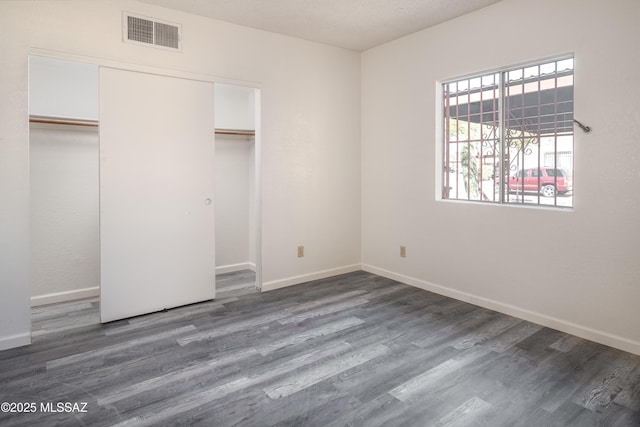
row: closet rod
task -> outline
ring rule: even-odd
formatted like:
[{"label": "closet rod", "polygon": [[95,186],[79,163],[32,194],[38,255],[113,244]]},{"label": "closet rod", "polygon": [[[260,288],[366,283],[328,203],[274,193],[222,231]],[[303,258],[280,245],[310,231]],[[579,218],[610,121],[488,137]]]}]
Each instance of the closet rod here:
[{"label": "closet rod", "polygon": [[43,116],[29,116],[29,122],[32,123],[51,124],[62,125],[83,126],[88,127],[98,127],[99,125],[97,121],[91,120],[72,119]]},{"label": "closet rod", "polygon": [[216,129],[215,132],[216,135],[230,135],[249,136],[255,136],[255,131],[253,130],[230,129],[229,129]]},{"label": "closet rod", "polygon": [[[99,125],[98,121],[90,120],[74,119],[43,116],[30,116],[29,121],[31,123],[66,125],[94,127],[98,127]],[[255,136],[255,130],[226,129],[216,129],[214,133],[221,135]]]}]

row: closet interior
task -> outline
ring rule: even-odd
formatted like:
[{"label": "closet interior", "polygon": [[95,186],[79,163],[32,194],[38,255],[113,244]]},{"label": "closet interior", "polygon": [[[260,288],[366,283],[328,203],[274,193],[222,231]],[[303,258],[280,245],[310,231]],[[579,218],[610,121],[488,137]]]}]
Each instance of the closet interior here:
[{"label": "closet interior", "polygon": [[[99,99],[100,73],[97,65],[38,56],[29,56],[29,92],[31,211],[30,219],[31,251],[30,257],[32,306],[37,306],[92,297],[100,297],[101,291],[101,241],[100,174],[100,150]],[[258,89],[215,83],[215,137],[213,209],[215,213],[215,257],[211,261],[216,275],[242,271],[256,271],[258,251],[257,233],[258,223],[256,192],[258,179],[256,157],[256,101]]]},{"label": "closet interior", "polygon": [[98,66],[37,56],[30,56],[29,63],[30,237],[30,269],[32,306],[98,296],[100,279],[99,229],[99,139],[98,116]]},{"label": "closet interior", "polygon": [[[215,96],[216,104],[215,180],[216,238],[216,274],[221,275],[233,272],[256,271],[256,156],[255,129],[256,89],[252,88],[223,84],[216,84]],[[247,275],[250,278],[256,276]]]}]

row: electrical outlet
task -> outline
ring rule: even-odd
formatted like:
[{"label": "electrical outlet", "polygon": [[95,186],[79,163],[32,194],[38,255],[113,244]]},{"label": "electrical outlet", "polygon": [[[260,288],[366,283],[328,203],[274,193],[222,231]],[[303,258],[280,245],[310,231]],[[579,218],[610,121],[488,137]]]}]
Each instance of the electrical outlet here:
[{"label": "electrical outlet", "polygon": [[400,246],[400,257],[406,258],[406,247],[404,246]]},{"label": "electrical outlet", "polygon": [[298,246],[297,249],[297,257],[304,257],[304,246]]}]

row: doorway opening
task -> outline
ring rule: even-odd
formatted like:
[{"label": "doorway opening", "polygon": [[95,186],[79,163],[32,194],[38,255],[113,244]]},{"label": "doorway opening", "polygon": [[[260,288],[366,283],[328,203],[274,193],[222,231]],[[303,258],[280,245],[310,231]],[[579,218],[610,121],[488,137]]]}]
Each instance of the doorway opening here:
[{"label": "doorway opening", "polygon": [[259,227],[257,209],[259,205],[257,199],[259,180],[258,168],[259,136],[257,123],[259,116],[259,92],[257,88],[217,83],[215,89],[216,107],[215,180],[216,254],[217,293],[219,297],[233,297],[258,291],[260,287],[257,280],[258,231]]}]

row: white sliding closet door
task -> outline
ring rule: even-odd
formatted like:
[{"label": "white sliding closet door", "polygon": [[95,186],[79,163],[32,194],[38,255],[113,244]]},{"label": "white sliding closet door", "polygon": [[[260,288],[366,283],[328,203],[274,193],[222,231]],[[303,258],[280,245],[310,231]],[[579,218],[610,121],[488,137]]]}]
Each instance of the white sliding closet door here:
[{"label": "white sliding closet door", "polygon": [[100,161],[101,321],[105,322],[215,298],[214,226],[214,87],[212,83],[100,67]]}]

